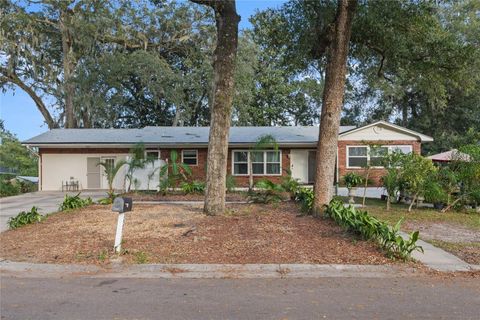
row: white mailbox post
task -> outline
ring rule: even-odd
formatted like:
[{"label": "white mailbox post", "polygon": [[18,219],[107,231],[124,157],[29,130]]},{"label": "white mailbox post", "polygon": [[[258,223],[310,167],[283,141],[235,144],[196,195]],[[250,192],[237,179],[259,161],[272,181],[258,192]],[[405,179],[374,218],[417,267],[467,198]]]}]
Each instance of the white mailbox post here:
[{"label": "white mailbox post", "polygon": [[119,213],[118,218],[114,245],[114,249],[116,253],[120,253],[121,249],[122,235],[125,216],[125,212],[131,211],[132,207],[132,199],[130,198],[117,197],[114,200],[112,207],[112,211]]}]

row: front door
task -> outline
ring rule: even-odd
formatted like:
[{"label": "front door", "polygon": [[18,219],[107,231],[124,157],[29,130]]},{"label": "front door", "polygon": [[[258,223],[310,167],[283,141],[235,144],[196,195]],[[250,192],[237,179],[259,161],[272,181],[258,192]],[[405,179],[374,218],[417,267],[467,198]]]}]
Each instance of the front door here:
[{"label": "front door", "polygon": [[315,181],[316,162],[316,151],[308,151],[308,183],[314,183]]},{"label": "front door", "polygon": [[100,166],[98,166],[99,161],[100,163],[100,158],[98,157],[88,157],[87,160],[87,188],[90,189],[100,189],[101,187]]}]

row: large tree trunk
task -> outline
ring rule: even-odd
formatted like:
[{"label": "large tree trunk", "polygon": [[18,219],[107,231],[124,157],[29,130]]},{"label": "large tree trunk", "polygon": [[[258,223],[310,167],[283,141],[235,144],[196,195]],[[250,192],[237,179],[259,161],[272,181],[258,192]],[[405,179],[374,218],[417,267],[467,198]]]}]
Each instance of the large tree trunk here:
[{"label": "large tree trunk", "polygon": [[75,91],[74,85],[72,82],[72,78],[74,66],[73,45],[73,41],[70,33],[68,29],[69,22],[68,21],[70,18],[67,12],[61,12],[60,24],[62,41],[63,65],[64,77],[63,82],[64,88],[65,110],[65,128],[72,128],[76,127],[76,124],[74,112],[74,106],[73,99]]},{"label": "large tree trunk", "polygon": [[335,21],[335,25],[330,36],[330,42],[326,50],[327,56],[327,60],[325,84],[321,114],[319,139],[317,149],[317,159],[315,185],[314,213],[319,214],[329,202],[333,195],[333,188],[339,129],[340,123],[340,118],[343,102],[346,71],[346,65],[353,18],[357,0],[339,0],[337,10]]},{"label": "large tree trunk", "polygon": [[214,70],[213,97],[212,103],[208,153],[207,158],[207,172],[204,211],[207,215],[212,215],[223,213],[225,209],[226,183],[226,174],[228,151],[229,130],[231,121],[232,105],[234,90],[234,75],[238,38],[238,25],[240,18],[236,11],[236,5],[235,0],[225,0],[221,1],[209,0],[191,0],[194,2],[208,5],[214,9],[216,22],[217,34],[217,44],[214,53],[214,60],[213,64]]}]

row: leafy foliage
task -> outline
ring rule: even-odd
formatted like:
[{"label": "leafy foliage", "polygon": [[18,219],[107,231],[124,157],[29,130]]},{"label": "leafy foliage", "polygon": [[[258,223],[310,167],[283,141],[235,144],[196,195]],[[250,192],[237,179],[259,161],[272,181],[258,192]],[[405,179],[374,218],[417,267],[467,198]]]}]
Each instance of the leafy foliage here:
[{"label": "leafy foliage", "polygon": [[255,186],[257,190],[251,190],[248,196],[249,201],[256,203],[268,203],[279,202],[285,199],[284,198],[283,194],[285,191],[283,187],[279,184],[277,184],[271,181],[266,179],[261,179],[263,180],[258,181]]},{"label": "leafy foliage", "polygon": [[182,182],[180,186],[183,192],[187,194],[194,193],[204,193],[205,189],[205,184],[204,182],[193,180],[195,181],[187,182]]},{"label": "leafy foliage", "polygon": [[59,207],[59,211],[64,211],[81,208],[89,205],[93,204],[93,200],[89,197],[85,199],[80,198],[80,193],[76,194],[78,195],[72,196],[66,194],[63,201]]},{"label": "leafy foliage", "polygon": [[313,189],[309,188],[301,187],[296,191],[295,196],[295,201],[299,202],[301,207],[302,212],[306,214],[310,214],[313,208],[314,196],[314,194]]},{"label": "leafy foliage", "polygon": [[5,129],[3,120],[0,120],[0,138],[1,142],[0,147],[0,167],[2,167],[11,170],[17,174],[27,176],[38,176],[38,158],[32,151],[23,146],[17,138],[12,133]]},{"label": "leafy foliage", "polygon": [[417,250],[423,252],[423,248],[416,244],[419,235],[418,231],[412,232],[407,240],[403,239],[399,234],[401,220],[392,228],[387,224],[369,215],[368,212],[355,209],[353,206],[345,207],[342,201],[336,200],[332,200],[329,205],[325,213],[334,220],[341,226],[350,231],[361,236],[364,240],[376,240],[390,256],[404,259],[408,259],[413,251]]},{"label": "leafy foliage", "polygon": [[354,172],[350,172],[346,174],[345,175],[343,178],[345,184],[348,189],[356,187],[362,183],[363,182],[363,178],[358,174]]},{"label": "leafy foliage", "polygon": [[2,175],[0,178],[0,197],[4,197],[16,195],[20,193],[20,185],[18,184],[14,184],[9,180],[14,176],[10,175]]},{"label": "leafy foliage", "polygon": [[130,192],[132,182],[135,182],[134,176],[134,172],[138,169],[144,169],[147,164],[151,163],[155,160],[145,158],[145,147],[143,143],[138,143],[131,149],[129,153],[129,157],[125,163],[127,166],[127,171],[125,177],[126,180],[128,180],[128,184],[125,191]]},{"label": "leafy foliage", "polygon": [[124,160],[118,160],[120,161],[115,161],[113,166],[111,162],[107,161],[102,162],[98,163],[98,166],[102,166],[104,169],[108,185],[109,191],[108,189],[108,194],[111,199],[115,198],[115,194],[113,186],[114,181],[117,174],[120,170],[126,163],[126,161]]},{"label": "leafy foliage", "polygon": [[437,169],[434,166],[431,160],[425,158],[417,154],[413,153],[403,157],[402,164],[402,168],[399,179],[404,183],[406,191],[410,193],[413,198],[408,210],[411,211],[413,204],[418,200],[419,196],[424,196],[430,177],[435,174]]},{"label": "leafy foliage", "polygon": [[292,200],[295,199],[295,194],[299,191],[300,187],[300,183],[299,183],[298,179],[294,179],[292,176],[291,170],[289,168],[287,171],[287,175],[282,178],[282,186],[286,192],[289,192]]},{"label": "leafy foliage", "polygon": [[227,192],[233,192],[236,187],[236,184],[235,177],[231,175],[227,175],[226,178],[226,186]]},{"label": "leafy foliage", "polygon": [[177,150],[171,150],[169,158],[166,164],[160,168],[160,182],[159,187],[162,192],[166,192],[167,189],[171,187],[177,187],[181,181],[186,181],[192,173],[192,171],[189,165],[184,163],[179,158]]},{"label": "leafy foliage", "polygon": [[25,225],[33,223],[43,221],[41,220],[45,218],[38,212],[38,207],[33,206],[30,211],[24,211],[20,212],[17,216],[9,218],[8,223],[10,229],[15,229]]}]

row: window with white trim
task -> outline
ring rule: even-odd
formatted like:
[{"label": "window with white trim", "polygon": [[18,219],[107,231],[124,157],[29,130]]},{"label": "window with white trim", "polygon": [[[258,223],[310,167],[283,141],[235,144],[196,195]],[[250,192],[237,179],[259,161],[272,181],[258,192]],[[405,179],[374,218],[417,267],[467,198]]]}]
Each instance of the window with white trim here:
[{"label": "window with white trim", "polygon": [[233,154],[233,174],[236,175],[248,175],[248,152],[246,151],[234,151]]},{"label": "window with white trim", "polygon": [[197,165],[198,163],[198,150],[182,150],[182,161],[184,164],[193,165]]},{"label": "window with white trim", "polygon": [[384,146],[376,147],[372,149],[368,146],[347,146],[347,168],[360,168],[365,167],[369,164],[374,167],[382,167],[382,161],[384,157],[388,154],[395,152],[399,152],[405,154],[412,153],[413,149],[411,145],[386,145]]},{"label": "window with white trim", "polygon": [[232,161],[233,163],[232,167],[233,175],[248,175],[250,172],[249,161],[250,159],[252,174],[255,175],[281,175],[281,151],[271,151],[233,151]]},{"label": "window with white trim", "polygon": [[146,150],[145,153],[145,159],[148,160],[158,160],[160,157],[160,152],[157,150]]}]

